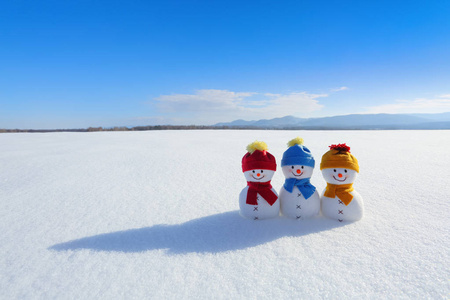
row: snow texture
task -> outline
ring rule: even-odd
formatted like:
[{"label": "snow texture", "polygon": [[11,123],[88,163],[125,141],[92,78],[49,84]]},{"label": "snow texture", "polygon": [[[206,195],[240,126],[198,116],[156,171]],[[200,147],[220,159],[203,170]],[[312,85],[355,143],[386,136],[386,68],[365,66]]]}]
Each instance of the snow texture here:
[{"label": "snow texture", "polygon": [[[148,131],[144,132],[125,132],[0,134],[0,299],[252,299],[383,298],[440,299],[449,297],[450,289],[449,253],[450,131]],[[239,215],[238,197],[246,181],[240,168],[246,145],[257,139],[267,143],[279,166],[287,141],[297,136],[302,136],[318,162],[331,144],[347,143],[360,163],[360,173],[353,187],[364,197],[365,211],[363,219],[353,223],[342,223],[320,216],[305,220],[295,220],[283,217],[257,221],[245,219]],[[310,182],[321,192],[326,185],[320,172],[316,169]],[[284,176],[279,168],[271,182],[278,191],[284,182]]]}]

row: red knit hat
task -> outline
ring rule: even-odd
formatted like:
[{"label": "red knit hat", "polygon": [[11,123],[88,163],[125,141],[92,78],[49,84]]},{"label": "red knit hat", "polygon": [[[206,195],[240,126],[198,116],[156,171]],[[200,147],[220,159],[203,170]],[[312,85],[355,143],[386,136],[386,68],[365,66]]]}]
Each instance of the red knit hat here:
[{"label": "red knit hat", "polygon": [[255,141],[247,146],[247,152],[242,159],[242,171],[245,172],[250,170],[257,169],[271,170],[276,171],[276,161],[274,156],[267,151],[267,145],[263,142]]}]

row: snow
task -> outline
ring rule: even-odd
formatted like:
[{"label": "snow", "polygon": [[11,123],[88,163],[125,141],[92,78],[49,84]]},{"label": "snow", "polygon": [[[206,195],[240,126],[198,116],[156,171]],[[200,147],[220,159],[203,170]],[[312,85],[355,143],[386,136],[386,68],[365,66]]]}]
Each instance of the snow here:
[{"label": "snow", "polygon": [[[449,220],[450,131],[174,131],[6,134],[0,134],[0,299],[143,299],[274,299],[361,298],[447,298],[450,292]],[[322,217],[299,221],[282,217],[268,220],[252,221],[239,216],[238,196],[246,182],[241,170],[241,161],[246,145],[256,139],[266,141],[279,166],[271,184],[279,191],[284,181],[280,161],[287,142],[298,135],[302,137],[318,163],[330,144],[347,143],[360,163],[360,173],[353,186],[364,198],[365,216],[356,223],[342,223]],[[326,185],[317,166],[310,181],[321,192]]]}]

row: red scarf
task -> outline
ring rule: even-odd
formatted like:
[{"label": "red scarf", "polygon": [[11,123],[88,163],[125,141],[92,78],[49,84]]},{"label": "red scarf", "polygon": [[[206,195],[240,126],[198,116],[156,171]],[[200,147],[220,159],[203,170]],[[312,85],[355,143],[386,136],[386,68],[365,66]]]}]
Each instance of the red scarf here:
[{"label": "red scarf", "polygon": [[275,203],[278,198],[278,196],[271,190],[272,186],[271,187],[270,181],[266,182],[247,182],[249,187],[247,195],[246,203],[250,205],[258,205],[257,200],[257,194],[259,193],[271,206]]}]

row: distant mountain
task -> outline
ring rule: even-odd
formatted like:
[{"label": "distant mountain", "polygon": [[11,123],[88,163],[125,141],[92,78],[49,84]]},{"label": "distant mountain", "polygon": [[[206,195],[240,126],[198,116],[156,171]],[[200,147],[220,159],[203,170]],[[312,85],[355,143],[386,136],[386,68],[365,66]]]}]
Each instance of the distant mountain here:
[{"label": "distant mountain", "polygon": [[226,123],[218,123],[213,126],[229,126],[234,127],[232,126],[247,127],[245,126],[252,127],[282,127],[300,124],[305,121],[309,119],[298,118],[293,116],[285,116],[285,117],[270,119],[266,119],[247,121],[241,119]]},{"label": "distant mountain", "polygon": [[247,128],[288,129],[341,129],[450,129],[450,112],[445,113],[431,114],[355,114],[318,118],[299,118],[292,116],[288,116],[280,118],[255,120],[251,121],[241,120],[236,120],[232,122],[215,124],[214,126]]},{"label": "distant mountain", "polygon": [[446,122],[450,121],[450,112],[443,112],[445,113],[427,114],[410,114],[413,116],[424,118],[431,121],[431,120],[436,121],[442,121]]}]

